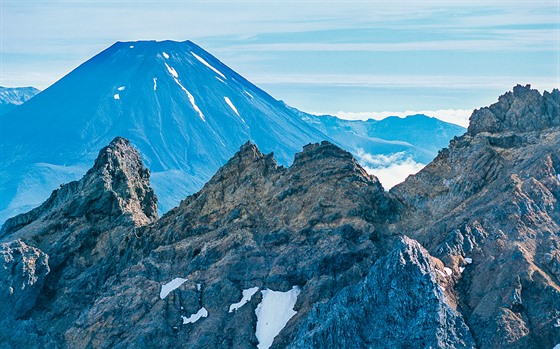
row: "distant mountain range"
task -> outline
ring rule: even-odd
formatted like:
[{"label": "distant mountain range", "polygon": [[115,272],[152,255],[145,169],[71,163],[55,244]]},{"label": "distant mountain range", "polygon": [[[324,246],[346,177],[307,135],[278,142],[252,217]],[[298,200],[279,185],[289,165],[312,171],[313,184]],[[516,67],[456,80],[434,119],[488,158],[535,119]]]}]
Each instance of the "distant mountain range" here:
[{"label": "distant mountain range", "polygon": [[0,86],[0,116],[12,110],[17,106],[22,104],[27,101],[40,92],[41,91],[33,87],[18,87],[12,88],[4,87]]},{"label": "distant mountain range", "polygon": [[152,174],[152,183],[160,199],[159,207],[164,212],[175,206],[187,195],[195,192],[248,140],[253,142],[265,153],[273,152],[280,165],[289,166],[295,153],[308,143],[329,140],[350,151],[369,168],[387,166],[392,158],[380,160],[374,156],[397,155],[399,161],[410,158],[417,163],[428,163],[453,136],[462,133],[464,129],[423,116],[402,119],[392,118],[382,121],[351,122],[327,117],[316,117],[298,111],[275,99],[226,66],[216,58],[192,42],[144,41],[140,42],[118,42],[89,60],[28,102],[4,115],[0,135],[0,221],[36,206],[48,197],[49,193],[62,183],[77,179],[90,167],[98,150],[116,136],[127,137],[139,151]]},{"label": "distant mountain range", "polygon": [[325,134],[351,152],[360,160],[367,164],[367,159],[359,153],[389,155],[401,152],[412,158],[414,161],[425,164],[433,160],[438,151],[449,144],[449,140],[464,133],[466,129],[461,126],[445,122],[433,117],[427,116],[422,114],[410,115],[404,118],[392,116],[379,120],[370,119],[365,121],[357,120],[345,120],[329,115],[323,115],[319,116],[306,113],[285,105],[307,123]]}]

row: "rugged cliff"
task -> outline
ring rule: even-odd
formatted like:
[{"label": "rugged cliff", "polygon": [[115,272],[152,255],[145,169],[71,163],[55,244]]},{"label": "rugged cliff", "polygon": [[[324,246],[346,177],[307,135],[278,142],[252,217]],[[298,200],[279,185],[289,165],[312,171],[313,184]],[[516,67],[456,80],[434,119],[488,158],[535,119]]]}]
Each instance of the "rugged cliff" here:
[{"label": "rugged cliff", "polygon": [[520,85],[494,105],[474,112],[468,132],[452,141],[427,168],[387,193],[376,178],[366,173],[350,154],[327,142],[305,146],[288,169],[277,164],[272,154],[264,155],[251,142],[244,145],[201,190],[157,220],[157,200],[149,184],[149,173],[143,166],[138,152],[120,137],[100,152],[93,168],[79,181],[60,186],[41,207],[7,221],[0,234],[1,258],[0,324],[12,330],[0,332],[0,347],[123,348],[181,347],[190,348],[388,348],[418,346],[424,348],[551,348],[560,341],[560,235],[560,164],[559,91],[542,94]]},{"label": "rugged cliff", "polygon": [[558,90],[543,95],[527,86],[518,86],[500,98],[496,104],[474,111],[467,134],[453,140],[448,149],[442,150],[437,158],[419,173],[391,190],[407,207],[397,230],[417,239],[435,256],[441,259],[453,269],[453,277],[456,282],[455,290],[460,301],[460,308],[480,348],[551,348],[560,341],[560,282],[560,107],[560,94]]},{"label": "rugged cliff", "polygon": [[[128,347],[133,346],[175,346],[192,348],[227,347],[245,348],[255,346],[264,339],[256,337],[257,320],[254,307],[265,297],[262,291],[287,292],[295,288],[299,294],[294,308],[297,312],[284,329],[279,341],[289,339],[300,319],[314,303],[327,300],[348,284],[356,283],[366,275],[371,265],[391,244],[391,238],[385,236],[386,226],[397,219],[397,203],[389,199],[377,180],[365,173],[348,152],[326,143],[306,146],[289,169],[278,166],[271,155],[264,155],[253,145],[248,143],[225,165],[199,193],[188,198],[157,222],[141,230],[122,245],[123,269],[107,286],[110,297],[99,297],[92,307],[68,333],[68,341],[75,346]],[[108,327],[99,325],[117,318],[124,312],[135,324],[125,331],[122,325]],[[229,313],[231,306],[242,299],[243,291],[258,290],[249,304]],[[162,299],[162,285],[174,280],[184,283]],[[186,319],[202,310],[208,316],[193,323],[185,323]]]},{"label": "rugged cliff", "polygon": [[0,232],[1,239],[0,252],[5,257],[1,262],[5,264],[0,270],[2,285],[0,313],[5,315],[2,319],[3,327],[12,329],[0,333],[0,347],[57,347],[65,343],[64,333],[100,294],[100,289],[117,269],[119,256],[116,248],[126,232],[157,219],[157,200],[149,184],[149,172],[142,164],[139,154],[130,145],[127,140],[116,138],[110,145],[102,149],[92,169],[79,181],[68,183],[56,190],[44,204],[28,213],[17,216],[7,221]]}]

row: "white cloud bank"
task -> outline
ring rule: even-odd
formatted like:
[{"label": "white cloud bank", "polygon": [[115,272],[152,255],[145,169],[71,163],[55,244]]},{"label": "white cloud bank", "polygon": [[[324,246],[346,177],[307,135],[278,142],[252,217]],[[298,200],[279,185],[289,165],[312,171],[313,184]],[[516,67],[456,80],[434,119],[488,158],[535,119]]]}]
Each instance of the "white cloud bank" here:
[{"label": "white cloud bank", "polygon": [[389,190],[394,186],[404,181],[408,176],[417,173],[426,165],[414,162],[411,158],[405,161],[400,163],[396,163],[386,167],[372,168],[364,165],[364,169],[369,173],[377,177],[383,186],[385,190]]},{"label": "white cloud bank", "polygon": [[377,177],[385,189],[388,190],[394,186],[404,181],[409,175],[414,174],[421,170],[426,165],[416,162],[404,153],[397,153],[389,155],[373,154],[365,153],[363,150],[359,149],[357,153],[357,157],[359,162],[368,173]]}]

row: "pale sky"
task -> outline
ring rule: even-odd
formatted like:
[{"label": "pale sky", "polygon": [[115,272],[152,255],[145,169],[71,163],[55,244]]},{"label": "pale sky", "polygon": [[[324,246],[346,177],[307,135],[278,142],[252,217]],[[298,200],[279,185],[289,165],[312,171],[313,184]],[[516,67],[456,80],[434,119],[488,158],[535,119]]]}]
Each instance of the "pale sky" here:
[{"label": "pale sky", "polygon": [[117,41],[146,40],[193,40],[233,69],[278,99],[307,112],[333,114],[353,118],[429,110],[463,125],[472,109],[490,104],[516,84],[531,84],[542,92],[560,86],[560,0],[537,1],[270,1],[142,1],[0,0],[0,86],[33,86],[44,89],[85,61]]}]

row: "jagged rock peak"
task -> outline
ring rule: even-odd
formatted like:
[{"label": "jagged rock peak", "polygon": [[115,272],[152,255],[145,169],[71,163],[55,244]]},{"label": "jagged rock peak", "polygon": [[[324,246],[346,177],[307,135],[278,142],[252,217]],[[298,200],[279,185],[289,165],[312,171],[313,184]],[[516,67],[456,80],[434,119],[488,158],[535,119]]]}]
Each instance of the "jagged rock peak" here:
[{"label": "jagged rock peak", "polygon": [[105,182],[105,187],[115,193],[119,203],[120,208],[123,213],[128,213],[132,214],[132,219],[139,225],[147,224],[157,218],[157,198],[153,190],[150,186],[150,172],[144,165],[138,152],[130,143],[127,139],[120,137],[116,137],[109,145],[101,149],[92,169],[89,170],[85,177],[95,174]]},{"label": "jagged rock peak", "polygon": [[370,181],[376,184],[382,190],[379,180],[374,176],[367,173],[358,163],[350,153],[327,141],[323,141],[320,143],[315,143],[304,146],[303,151],[296,154],[294,162],[290,169],[294,171],[305,169],[305,172],[324,175],[328,177],[333,174],[346,174],[353,177],[357,176],[366,181]]},{"label": "jagged rock peak", "polygon": [[303,151],[296,154],[295,158],[294,165],[300,165],[310,160],[322,159],[329,158],[340,158],[348,160],[353,159],[352,155],[348,152],[327,141],[323,141],[320,143],[316,143],[308,144],[303,147]]},{"label": "jagged rock peak", "polygon": [[93,167],[78,181],[74,181],[63,185],[52,193],[50,197],[38,207],[26,213],[18,215],[6,221],[0,232],[0,237],[8,235],[41,218],[58,211],[65,217],[85,217],[89,220],[96,216],[103,218],[111,217],[115,219],[119,219],[124,216],[129,218],[138,226],[149,223],[157,218],[157,198],[149,183],[150,174],[148,169],[144,166],[138,151],[131,146],[128,140],[117,136],[109,145],[101,149]]},{"label": "jagged rock peak", "polygon": [[250,159],[254,160],[262,158],[266,157],[265,156],[258,148],[255,144],[249,141],[248,141],[240,147],[239,151],[235,154],[233,158],[236,159]]},{"label": "jagged rock peak", "polygon": [[468,132],[471,136],[483,132],[496,133],[509,131],[516,132],[522,132],[537,131],[552,127],[556,127],[560,126],[560,93],[558,89],[554,89],[551,93],[545,91],[542,96],[537,89],[531,89],[531,85],[522,86],[518,85],[513,88],[513,92],[508,92],[498,98],[498,102],[490,106],[475,110],[471,116]]},{"label": "jagged rock peak", "polygon": [[220,168],[207,185],[224,180],[224,178],[229,178],[243,176],[243,173],[255,171],[261,172],[270,169],[275,170],[278,166],[272,152],[271,154],[264,155],[253,142],[248,141],[240,147],[240,148],[226,164]]},{"label": "jagged rock peak", "polygon": [[141,162],[138,152],[133,148],[128,140],[122,137],[116,136],[110,143],[110,144],[100,150],[99,154],[94,163],[94,168],[98,168],[102,167],[107,163],[115,159],[126,160],[127,157],[133,167],[140,161]]}]

